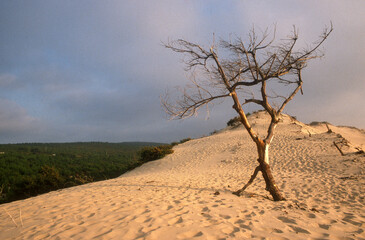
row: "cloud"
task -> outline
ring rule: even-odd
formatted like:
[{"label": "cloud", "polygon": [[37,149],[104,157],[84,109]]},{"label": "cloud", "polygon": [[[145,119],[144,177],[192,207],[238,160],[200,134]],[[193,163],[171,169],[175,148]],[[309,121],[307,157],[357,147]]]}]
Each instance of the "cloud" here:
[{"label": "cloud", "polygon": [[[159,97],[166,89],[188,83],[181,61],[181,56],[164,48],[160,42],[181,38],[209,47],[215,34],[216,41],[236,35],[244,37],[253,24],[258,31],[277,24],[277,40],[283,39],[291,31],[293,23],[298,27],[301,41],[300,47],[317,39],[324,26],[332,21],[336,30],[324,45],[326,56],[321,60],[312,62],[304,72],[304,96],[298,96],[287,106],[287,112],[297,116],[299,120],[314,121],[318,118],[346,125],[365,127],[359,118],[365,114],[359,103],[364,102],[362,70],[364,63],[365,50],[361,47],[365,41],[363,13],[364,1],[299,1],[233,1],[229,4],[219,1],[211,1],[209,5],[202,1],[87,1],[35,1],[31,3],[16,1],[0,1],[0,94],[2,101],[3,131],[7,130],[10,137],[12,132],[18,141],[64,141],[95,140],[116,141],[139,140],[171,141],[188,136],[199,136],[222,127],[235,114],[229,101],[214,108],[208,121],[204,121],[205,113],[201,113],[199,118],[176,122],[166,121],[165,115],[160,106]],[[335,113],[351,111],[359,114],[348,114],[359,119],[344,117]],[[3,121],[11,121],[10,116],[17,116],[13,123]],[[34,126],[38,129],[37,133],[31,130]],[[250,105],[248,111],[256,110]]]},{"label": "cloud", "polygon": [[0,86],[2,86],[2,87],[11,85],[15,80],[16,78],[14,75],[10,74],[1,74],[0,77]]},{"label": "cloud", "polygon": [[39,120],[29,115],[25,109],[14,102],[10,101],[6,99],[0,99],[0,141],[5,143],[10,142],[18,141],[25,138],[30,140],[29,135],[35,132],[39,129],[40,125]]}]

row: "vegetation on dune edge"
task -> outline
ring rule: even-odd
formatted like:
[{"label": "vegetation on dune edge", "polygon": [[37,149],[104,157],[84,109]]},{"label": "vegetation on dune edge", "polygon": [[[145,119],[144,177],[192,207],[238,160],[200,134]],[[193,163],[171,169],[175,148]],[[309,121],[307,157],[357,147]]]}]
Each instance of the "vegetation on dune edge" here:
[{"label": "vegetation on dune edge", "polygon": [[140,142],[114,143],[90,142],[86,143],[41,143],[19,144],[0,144],[0,203],[4,203],[27,198],[33,196],[55,190],[79,185],[96,181],[104,180],[117,177],[122,174],[135,168],[146,162],[159,159],[173,152],[172,147],[178,143],[166,145],[161,143],[144,143]]}]

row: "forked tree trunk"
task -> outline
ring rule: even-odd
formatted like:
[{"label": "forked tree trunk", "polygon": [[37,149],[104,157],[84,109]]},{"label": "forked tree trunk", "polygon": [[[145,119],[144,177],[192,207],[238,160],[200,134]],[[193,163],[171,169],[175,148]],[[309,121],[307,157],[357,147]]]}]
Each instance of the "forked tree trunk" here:
[{"label": "forked tree trunk", "polygon": [[268,159],[269,154],[268,149],[269,151],[269,145],[264,144],[263,142],[259,142],[257,145],[258,153],[259,157],[258,161],[260,165],[256,167],[254,173],[244,187],[237,191],[233,192],[234,195],[240,196],[245,190],[248,186],[250,186],[256,177],[259,171],[261,171],[266,184],[266,190],[269,191],[274,201],[280,201],[285,200],[276,184],[273,176],[271,172],[271,169],[269,163],[269,157]]},{"label": "forked tree trunk", "polygon": [[259,159],[258,157],[259,166],[256,168],[254,173],[251,177],[247,184],[241,189],[232,193],[239,196],[248,186],[252,184],[253,181],[257,175],[258,171],[261,171],[265,181],[266,185],[266,190],[269,191],[275,201],[280,201],[285,199],[281,194],[279,189],[275,183],[271,170],[269,163],[269,149],[270,143],[273,137],[274,130],[276,127],[278,121],[273,121],[270,126],[268,132],[267,143],[261,140],[253,130],[250,125],[238,99],[236,92],[230,92],[234,102],[233,108],[236,110],[240,117],[242,123],[248,132],[252,139],[256,143]]},{"label": "forked tree trunk", "polygon": [[258,160],[260,168],[261,171],[266,184],[266,190],[269,191],[275,201],[280,201],[285,200],[276,184],[273,176],[271,170],[269,163],[269,145],[262,142],[261,142],[257,144],[257,147],[259,158]]}]

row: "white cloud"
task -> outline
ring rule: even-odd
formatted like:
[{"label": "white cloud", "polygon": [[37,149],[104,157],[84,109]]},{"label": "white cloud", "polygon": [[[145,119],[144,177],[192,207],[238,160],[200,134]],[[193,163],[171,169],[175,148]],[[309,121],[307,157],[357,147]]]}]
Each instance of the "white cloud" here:
[{"label": "white cloud", "polygon": [[7,87],[13,84],[16,80],[16,76],[11,74],[0,74],[0,87]]},{"label": "white cloud", "polygon": [[37,119],[29,115],[25,109],[14,102],[6,99],[0,99],[0,142],[13,142],[22,139],[32,139],[28,137],[40,129],[40,121]]}]

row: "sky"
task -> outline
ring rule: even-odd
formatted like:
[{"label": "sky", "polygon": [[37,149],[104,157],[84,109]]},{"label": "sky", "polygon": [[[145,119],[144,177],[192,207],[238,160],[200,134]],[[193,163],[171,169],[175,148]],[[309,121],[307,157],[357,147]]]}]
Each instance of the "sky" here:
[{"label": "sky", "polygon": [[[336,125],[347,125],[365,129],[365,80],[364,76],[365,56],[365,0],[329,0],[229,1],[177,0],[136,1],[56,0],[29,1],[3,0],[0,4],[0,143],[48,142],[103,141],[112,142],[139,141],[170,142],[189,137],[195,138],[208,135],[215,130],[224,128],[228,120],[236,115],[229,99],[213,107],[208,118],[203,110],[197,117],[184,120],[169,120],[161,107],[160,97],[168,89],[188,84],[188,75],[184,70],[182,56],[163,47],[162,43],[181,38],[209,47],[213,37],[227,39],[233,35],[245,37],[251,28],[262,29],[276,25],[277,32],[276,39],[284,39],[295,25],[299,30],[299,37],[303,46],[317,40],[324,27],[332,22],[335,30],[323,46],[325,57],[311,62],[303,72],[304,95],[298,95],[287,106],[285,112],[306,123],[313,121],[327,121]],[[249,106],[247,111],[256,110]]]}]

